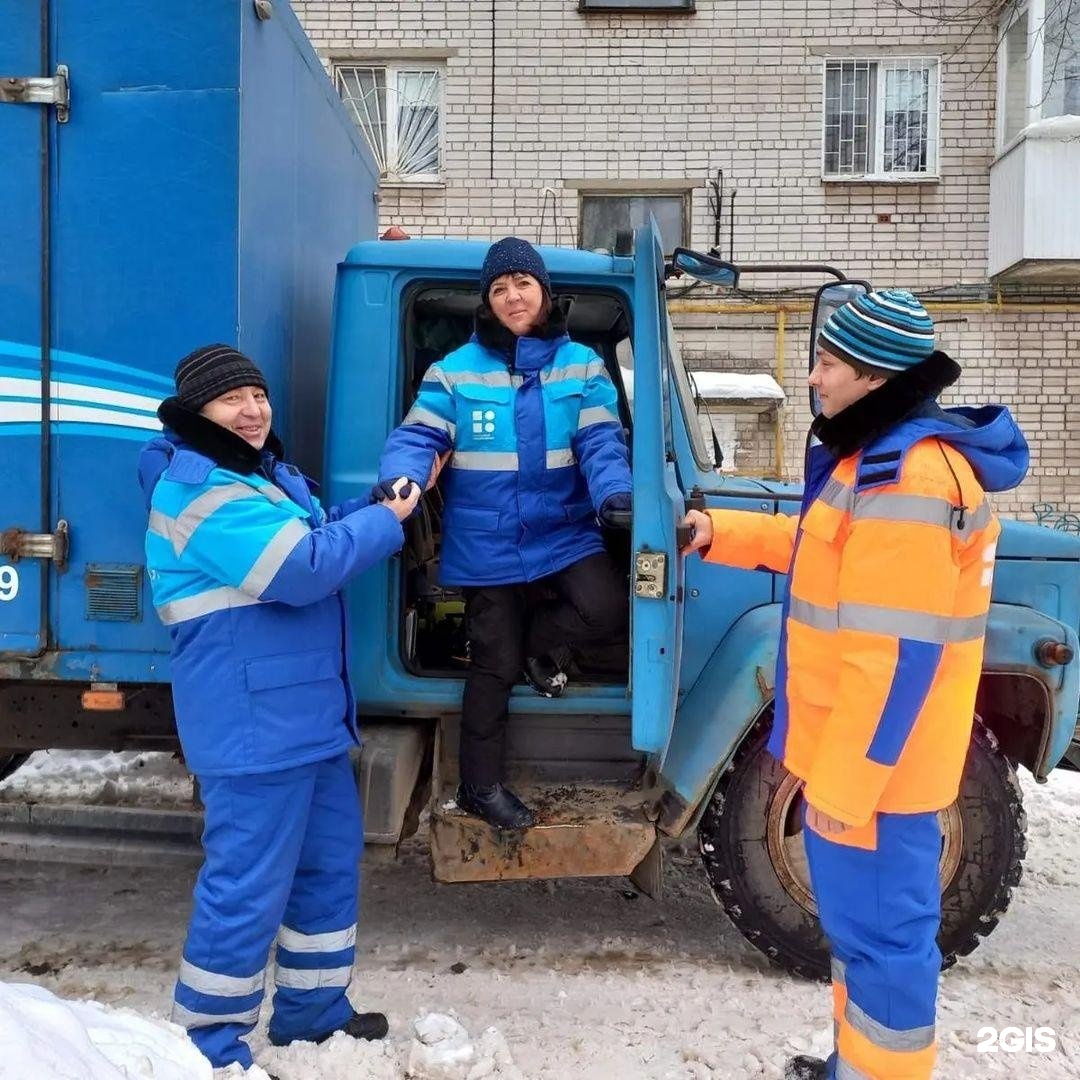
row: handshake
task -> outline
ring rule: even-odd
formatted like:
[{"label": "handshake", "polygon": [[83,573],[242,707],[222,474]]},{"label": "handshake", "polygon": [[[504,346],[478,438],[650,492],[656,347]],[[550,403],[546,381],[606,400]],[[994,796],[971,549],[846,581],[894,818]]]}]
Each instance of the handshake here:
[{"label": "handshake", "polygon": [[[373,503],[382,503],[394,512],[399,521],[405,521],[413,512],[422,493],[419,484],[404,476],[392,481],[381,481],[372,488],[370,497]],[[434,486],[443,467],[450,456],[449,452],[436,456],[423,491],[429,490]]]}]

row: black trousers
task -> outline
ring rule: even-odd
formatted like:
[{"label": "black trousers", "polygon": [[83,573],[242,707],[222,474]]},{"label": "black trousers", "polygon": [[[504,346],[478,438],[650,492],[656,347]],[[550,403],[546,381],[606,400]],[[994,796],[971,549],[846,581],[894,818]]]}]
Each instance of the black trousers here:
[{"label": "black trousers", "polygon": [[470,644],[471,661],[463,698],[460,747],[460,773],[463,783],[487,786],[501,781],[510,691],[521,675],[525,657],[548,654],[565,667],[573,655],[581,655],[591,667],[614,671],[626,669],[628,650],[628,591],[624,580],[606,552],[589,556],[535,583],[464,588],[466,629]]}]

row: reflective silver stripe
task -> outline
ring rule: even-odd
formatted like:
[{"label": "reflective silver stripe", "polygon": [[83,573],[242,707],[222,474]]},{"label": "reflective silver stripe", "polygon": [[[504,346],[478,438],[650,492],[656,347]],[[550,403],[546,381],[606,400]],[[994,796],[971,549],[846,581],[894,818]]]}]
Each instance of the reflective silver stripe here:
[{"label": "reflective silver stripe", "polygon": [[458,371],[448,371],[444,368],[442,374],[448,387],[455,387],[461,384],[481,385],[491,387],[509,387],[511,384],[508,370],[484,372]]},{"label": "reflective silver stripe", "polygon": [[970,617],[953,617],[873,605],[840,602],[839,607],[839,628],[942,644],[976,640],[984,635],[988,614]]},{"label": "reflective silver stripe", "polygon": [[553,383],[575,380],[586,382],[595,371],[594,365],[590,363],[575,363],[541,372],[541,382],[545,385]]},{"label": "reflective silver stripe", "polygon": [[824,486],[816,501],[822,502],[834,508],[845,512],[850,511],[854,497],[853,489],[831,476]]},{"label": "reflective silver stripe", "polygon": [[173,543],[175,554],[179,557],[198,526],[223,505],[229,502],[249,498],[257,498],[261,494],[258,490],[246,484],[237,482],[211,489],[194,499],[171,524],[170,538]]},{"label": "reflective silver stripe", "polygon": [[619,418],[609,409],[602,407],[593,407],[580,410],[579,415],[578,430],[600,423],[619,423]]},{"label": "reflective silver stripe", "polygon": [[826,607],[814,604],[791,595],[789,607],[789,615],[793,620],[816,629],[833,632],[838,629],[838,615],[836,609]]},{"label": "reflective silver stripe", "polygon": [[265,970],[248,977],[237,977],[213,972],[196,966],[185,959],[181,964],[179,972],[179,981],[191,989],[202,993],[227,997],[238,997],[245,996],[261,991],[263,987]]},{"label": "reflective silver stripe", "polygon": [[174,1001],[171,1020],[186,1029],[199,1028],[228,1023],[234,1023],[252,1027],[257,1023],[260,1009],[259,1005],[242,1012],[218,1013],[195,1012]]},{"label": "reflective silver stripe", "polygon": [[309,528],[298,519],[290,518],[285,522],[266,546],[240,585],[241,591],[255,597],[260,597],[278,572],[286,560],[299,543],[310,534]]},{"label": "reflective silver stripe", "polygon": [[833,982],[844,985],[846,984],[846,968],[843,962],[833,956],[831,959],[831,977]]},{"label": "reflective silver stripe", "polygon": [[561,450],[548,450],[546,454],[546,468],[551,469],[572,466],[576,464],[576,458],[572,449],[563,449]]},{"label": "reflective silver stripe", "polygon": [[247,606],[259,603],[257,599],[238,589],[223,586],[187,597],[169,602],[156,608],[159,618],[164,625],[170,625],[213,613],[218,611]]},{"label": "reflective silver stripe", "polygon": [[171,540],[171,531],[174,520],[157,510],[151,510],[149,515],[148,524],[148,531],[167,540]]},{"label": "reflective silver stripe", "polygon": [[419,405],[414,405],[409,411],[404,420],[403,424],[421,424],[446,433],[453,439],[456,433],[456,424],[452,421],[445,419],[434,412]]},{"label": "reflective silver stripe", "polygon": [[923,1050],[933,1045],[935,1040],[935,1025],[907,1029],[892,1029],[875,1020],[849,999],[846,1005],[844,1014],[846,1022],[875,1045],[888,1051],[911,1052]]},{"label": "reflective silver stripe", "polygon": [[835,1076],[836,1080],[873,1080],[873,1078],[842,1058],[838,1056],[835,1067]]},{"label": "reflective silver stripe", "polygon": [[991,524],[994,519],[994,513],[988,501],[985,500],[967,517],[971,524],[967,527],[974,531],[978,531],[986,528]]},{"label": "reflective silver stripe", "polygon": [[268,498],[270,502],[276,505],[282,502],[291,501],[290,497],[283,491],[275,485],[268,484],[257,488],[258,493]]},{"label": "reflective silver stripe", "polygon": [[333,952],[349,948],[355,945],[357,927],[355,923],[345,929],[314,934],[305,934],[282,925],[278,939],[278,945],[288,951],[300,953]]},{"label": "reflective silver stripe", "polygon": [[303,969],[284,967],[279,963],[275,972],[275,986],[294,989],[311,990],[329,987],[347,987],[351,980],[352,966],[318,969]]},{"label": "reflective silver stripe", "polygon": [[451,467],[465,470],[514,471],[518,470],[518,455],[513,452],[458,452],[453,453],[450,463]]},{"label": "reflective silver stripe", "polygon": [[871,491],[856,497],[852,517],[857,520],[867,519],[926,524],[949,528],[957,508],[947,499],[921,495],[888,493]]}]

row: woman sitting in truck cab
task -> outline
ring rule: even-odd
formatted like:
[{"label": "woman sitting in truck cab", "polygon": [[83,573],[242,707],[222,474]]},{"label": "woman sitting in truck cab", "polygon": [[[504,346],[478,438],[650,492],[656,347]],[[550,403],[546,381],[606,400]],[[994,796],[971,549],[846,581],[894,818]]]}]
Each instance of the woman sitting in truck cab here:
[{"label": "woman sitting in truck cab", "polygon": [[[438,455],[451,454],[443,485],[445,501],[440,583],[463,588],[470,659],[462,707],[458,807],[501,828],[525,828],[535,823],[531,811],[501,783],[510,691],[521,674],[539,694],[553,698],[564,691],[572,650],[627,642],[628,600],[622,577],[606,552],[600,525],[612,525],[631,509],[631,477],[627,447],[617,409],[617,393],[600,356],[567,336],[564,310],[552,299],[549,274],[539,253],[525,240],[509,237],[491,245],[481,269],[480,299],[471,340],[429,368],[406,419],[389,437],[381,459],[375,500],[390,498],[394,481],[403,476],[426,483]],[[556,597],[537,604],[538,592]]]}]

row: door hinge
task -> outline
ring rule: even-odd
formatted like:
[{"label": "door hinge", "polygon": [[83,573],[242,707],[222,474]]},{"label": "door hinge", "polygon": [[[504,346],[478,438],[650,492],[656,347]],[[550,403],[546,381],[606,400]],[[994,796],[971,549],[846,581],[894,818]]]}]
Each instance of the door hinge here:
[{"label": "door hinge", "polygon": [[638,551],[634,558],[634,596],[646,599],[664,599],[667,592],[667,557],[665,553],[650,551]]},{"label": "door hinge", "polygon": [[13,563],[22,558],[49,559],[59,569],[64,569],[67,563],[69,550],[69,530],[67,521],[60,520],[54,533],[32,533],[17,527],[9,528],[0,533],[0,555],[9,558]]},{"label": "door hinge", "polygon": [[42,104],[55,106],[57,123],[65,123],[69,120],[70,104],[69,71],[66,65],[58,65],[55,76],[49,77],[38,77],[0,76],[0,103],[21,104]]}]

